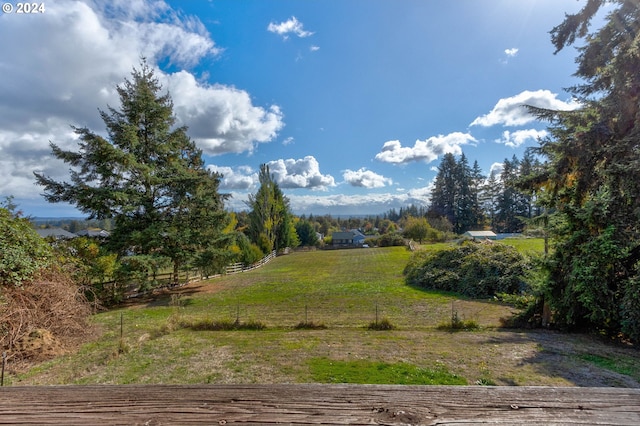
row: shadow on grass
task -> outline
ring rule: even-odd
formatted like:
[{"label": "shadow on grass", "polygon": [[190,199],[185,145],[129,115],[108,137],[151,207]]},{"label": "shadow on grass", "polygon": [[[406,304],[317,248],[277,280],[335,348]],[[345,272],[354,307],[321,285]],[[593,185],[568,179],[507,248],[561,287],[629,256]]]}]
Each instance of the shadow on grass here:
[{"label": "shadow on grass", "polygon": [[[497,329],[498,333],[490,336],[480,343],[499,347],[503,345],[522,345],[536,343],[537,349],[534,353],[520,359],[519,366],[530,365],[539,373],[552,377],[560,377],[577,386],[586,387],[623,387],[640,388],[640,350],[636,347],[613,342],[597,335],[582,333],[570,333],[548,330]],[[518,385],[512,378],[498,377],[501,385]]]}]

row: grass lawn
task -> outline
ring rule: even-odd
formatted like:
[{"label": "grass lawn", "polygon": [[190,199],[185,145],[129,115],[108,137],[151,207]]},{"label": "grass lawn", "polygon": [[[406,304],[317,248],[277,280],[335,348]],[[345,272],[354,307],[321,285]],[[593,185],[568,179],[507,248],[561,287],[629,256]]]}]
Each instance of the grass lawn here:
[{"label": "grass lawn", "polygon": [[[511,314],[512,308],[495,302],[462,299],[452,294],[425,291],[407,286],[401,273],[411,254],[404,248],[373,248],[369,249],[301,252],[279,257],[257,270],[192,284],[174,292],[133,305],[95,315],[96,338],[72,353],[41,364],[19,374],[12,373],[4,380],[11,385],[161,383],[297,383],[320,382],[415,384],[469,384],[587,386],[639,386],[638,377],[626,373],[640,370],[637,350],[608,344],[593,336],[567,335],[546,331],[501,330],[498,318]],[[462,319],[472,319],[480,325],[480,330],[452,332],[438,330],[438,326],[450,320],[453,310]],[[263,330],[213,330],[206,327],[188,328],[185,324],[229,324],[238,320],[241,324],[260,323],[267,327]],[[394,326],[394,330],[374,331],[366,327],[377,319],[386,319]],[[325,329],[295,329],[300,322],[324,325]],[[604,355],[626,366],[617,370],[601,360]]]}]

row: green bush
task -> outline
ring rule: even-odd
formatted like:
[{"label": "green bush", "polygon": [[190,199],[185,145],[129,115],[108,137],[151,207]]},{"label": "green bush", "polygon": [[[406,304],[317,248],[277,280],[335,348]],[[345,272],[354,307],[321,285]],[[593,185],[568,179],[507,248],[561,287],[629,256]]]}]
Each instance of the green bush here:
[{"label": "green bush", "polygon": [[404,271],[407,284],[430,289],[454,292],[472,297],[481,298],[491,297],[500,293],[520,293],[525,290],[526,284],[523,278],[528,266],[526,259],[513,247],[501,244],[466,242],[459,246],[434,252],[418,252],[412,257]]},{"label": "green bush", "polygon": [[405,246],[405,240],[401,235],[397,234],[386,234],[377,239],[377,245],[380,247],[401,246]]},{"label": "green bush", "polygon": [[36,233],[27,219],[18,217],[6,208],[0,208],[0,285],[21,286],[23,282],[32,278],[34,274],[50,265],[52,258],[52,250],[48,243]]}]

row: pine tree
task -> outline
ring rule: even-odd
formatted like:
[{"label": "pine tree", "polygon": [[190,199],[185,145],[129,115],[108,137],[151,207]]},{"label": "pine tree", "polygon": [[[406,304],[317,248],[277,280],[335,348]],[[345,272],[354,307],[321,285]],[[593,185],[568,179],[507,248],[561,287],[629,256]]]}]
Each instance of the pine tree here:
[{"label": "pine tree", "polygon": [[193,262],[204,252],[224,257],[229,240],[221,233],[228,219],[223,207],[226,197],[218,192],[221,176],[205,169],[201,152],[187,135],[185,127],[175,127],[172,102],[168,93],[161,94],[162,89],[151,68],[142,60],[141,69],[132,71],[132,79],[117,87],[121,105],[120,109],[111,108],[99,112],[107,130],[106,138],[87,128],[73,127],[79,138],[79,151],[64,151],[52,142],[51,147],[54,155],[70,165],[70,182],[59,182],[40,173],[35,173],[37,184],[44,186],[44,198],[50,202],[69,202],[93,219],[114,219],[114,227],[109,240],[109,247],[121,254],[164,256],[172,260],[175,272]]},{"label": "pine tree", "polygon": [[[542,194],[548,208],[557,212],[554,222],[562,224],[550,229],[556,242],[548,266],[549,277],[545,297],[555,311],[555,320],[568,327],[593,327],[614,334],[621,332],[640,342],[640,144],[640,55],[640,8],[636,0],[589,0],[579,13],[566,16],[563,22],[552,30],[552,40],[558,52],[583,37],[587,43],[578,50],[576,75],[585,82],[570,89],[582,107],[575,111],[554,111],[531,108],[540,118],[550,121],[550,136],[542,141],[537,151],[547,159],[542,171],[528,179],[530,187]],[[589,35],[591,20],[605,4],[613,5],[600,28]]]},{"label": "pine tree", "polygon": [[435,179],[434,188],[431,195],[430,215],[435,217],[440,216],[444,217],[456,228],[456,206],[457,190],[458,186],[456,182],[456,172],[457,166],[454,154],[448,153],[444,155],[438,168],[438,172]]}]

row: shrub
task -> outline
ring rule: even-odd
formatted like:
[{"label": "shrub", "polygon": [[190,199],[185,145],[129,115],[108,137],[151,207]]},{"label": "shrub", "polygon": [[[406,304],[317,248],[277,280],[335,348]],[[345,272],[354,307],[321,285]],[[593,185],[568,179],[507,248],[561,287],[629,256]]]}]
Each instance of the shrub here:
[{"label": "shrub", "polygon": [[419,252],[412,257],[404,271],[408,284],[430,289],[455,292],[472,297],[485,298],[493,296],[499,293],[518,293],[523,291],[526,287],[523,277],[528,266],[526,259],[513,247],[501,244],[466,242],[459,246],[435,252]]},{"label": "shrub", "polygon": [[20,286],[24,282],[30,280],[37,272],[51,264],[52,251],[48,243],[36,233],[27,219],[18,217],[6,208],[0,208],[0,286]]},{"label": "shrub", "polygon": [[382,320],[378,321],[374,321],[370,323],[367,327],[367,329],[372,330],[379,330],[383,331],[388,330],[392,330],[395,328],[388,318],[383,318]]},{"label": "shrub", "polygon": [[184,320],[180,321],[179,326],[182,328],[188,328],[197,331],[222,331],[245,330],[263,330],[267,328],[265,324],[259,321],[251,320],[245,323],[237,321],[225,320],[218,320],[214,321],[207,319],[199,319],[195,320]]},{"label": "shrub", "polygon": [[405,246],[405,240],[401,235],[397,234],[386,234],[377,239],[377,245],[380,247],[401,246]]}]

